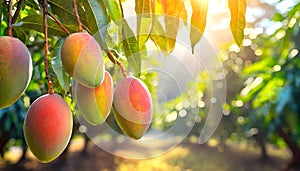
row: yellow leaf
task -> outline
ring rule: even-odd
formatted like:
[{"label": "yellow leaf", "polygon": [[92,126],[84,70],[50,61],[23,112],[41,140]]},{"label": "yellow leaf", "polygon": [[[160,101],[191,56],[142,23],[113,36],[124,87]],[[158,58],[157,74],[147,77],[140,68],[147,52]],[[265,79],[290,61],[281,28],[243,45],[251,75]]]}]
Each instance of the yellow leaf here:
[{"label": "yellow leaf", "polygon": [[142,49],[143,45],[144,47],[149,37],[149,33],[151,32],[152,26],[152,18],[153,16],[151,14],[153,10],[152,3],[151,1],[147,0],[135,0],[135,9],[137,16],[137,34],[139,49]]},{"label": "yellow leaf", "polygon": [[246,0],[228,0],[229,7],[231,15],[231,20],[230,25],[232,33],[236,43],[240,46],[242,45],[242,42],[244,38],[244,30],[246,22],[245,20],[246,8]]},{"label": "yellow leaf", "polygon": [[200,40],[205,30],[206,24],[207,15],[208,7],[208,0],[191,0],[192,10],[191,25],[190,34],[190,38],[192,49],[193,53],[194,52],[194,48],[195,46]]},{"label": "yellow leaf", "polygon": [[180,18],[184,21],[186,22],[187,20],[187,14],[184,2],[184,0],[161,0],[161,2],[165,15],[165,26],[167,39],[168,47],[168,53],[170,53],[174,50],[177,36]]}]

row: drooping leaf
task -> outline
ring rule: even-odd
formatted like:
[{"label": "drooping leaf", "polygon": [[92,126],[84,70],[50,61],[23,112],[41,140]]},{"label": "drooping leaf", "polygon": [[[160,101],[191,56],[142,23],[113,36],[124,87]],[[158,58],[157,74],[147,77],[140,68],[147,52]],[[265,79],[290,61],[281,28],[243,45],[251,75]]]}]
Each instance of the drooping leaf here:
[{"label": "drooping leaf", "polygon": [[83,2],[86,14],[87,17],[88,15],[87,24],[87,25],[92,34],[95,36],[102,49],[108,49],[105,39],[106,33],[107,35],[107,30],[109,19],[104,2],[101,0],[87,0],[85,1],[81,1]]},{"label": "drooping leaf", "polygon": [[[68,25],[77,25],[77,22],[74,11],[74,5],[72,0],[68,1],[64,0],[48,0],[48,2],[51,7],[51,8],[53,11],[59,18],[63,24]],[[80,19],[83,24],[86,24],[85,12],[84,12],[79,3],[79,1],[77,1],[77,6]]]},{"label": "drooping leaf", "polygon": [[137,16],[137,38],[139,46],[139,49],[141,49],[145,44],[149,37],[149,34],[151,30],[152,24],[152,20],[151,10],[152,12],[150,1],[148,0],[135,0],[135,9]]},{"label": "drooping leaf", "polygon": [[13,37],[16,37],[20,40],[25,43],[26,41],[26,34],[24,30],[20,28],[16,27],[13,29]]},{"label": "drooping leaf", "polygon": [[152,30],[150,34],[150,38],[160,49],[162,51],[165,53],[167,53],[168,52],[167,39],[165,31],[163,27],[159,21],[156,15],[153,19],[154,19]]},{"label": "drooping leaf", "polygon": [[23,2],[25,3],[24,4],[36,10],[40,10],[38,9],[40,8],[38,3],[36,2],[38,1],[32,0],[27,0]]},{"label": "drooping leaf", "polygon": [[258,94],[255,98],[252,103],[253,107],[254,108],[258,108],[259,106],[263,106],[263,104],[267,102],[268,104],[271,100],[273,103],[277,103],[279,98],[279,95],[278,95],[281,89],[281,88],[278,84],[280,80],[279,78],[275,78],[270,80],[265,80],[266,83],[263,88],[259,90]]},{"label": "drooping leaf", "polygon": [[178,33],[179,21],[177,18],[170,16],[165,16],[165,21],[166,27],[165,25],[166,30],[167,46],[168,46],[167,49],[168,51],[166,52],[170,53],[174,50],[176,41],[177,33]]},{"label": "drooping leaf", "polygon": [[131,29],[127,22],[124,20],[123,20],[122,39],[123,46],[124,50],[128,63],[129,68],[132,70],[135,75],[136,75],[140,74],[141,68],[141,58],[138,43],[133,31]]},{"label": "drooping leaf", "polygon": [[117,21],[122,19],[123,18],[122,15],[122,11],[118,0],[104,0],[105,5],[108,11],[108,13],[110,17],[113,21]]},{"label": "drooping leaf", "polygon": [[65,39],[60,39],[62,40],[58,41],[53,50],[52,68],[56,75],[59,83],[63,89],[67,92],[69,90],[70,82],[70,76],[64,71],[61,59],[61,50],[64,40]]},{"label": "drooping leaf", "polygon": [[161,0],[161,2],[165,15],[165,26],[167,39],[168,49],[168,53],[170,53],[174,50],[180,21],[180,17],[183,21],[187,21],[187,16],[184,0]]},{"label": "drooping leaf", "polygon": [[235,40],[235,42],[239,45],[237,46],[242,46],[242,42],[244,38],[244,30],[246,22],[245,18],[246,10],[246,0],[228,0],[229,7],[231,15],[231,19],[230,23],[231,31]]},{"label": "drooping leaf", "polygon": [[[21,20],[21,21],[15,24],[12,25],[15,27],[19,27],[21,28],[35,30],[35,31],[43,33],[44,29],[43,22],[43,16],[39,15],[29,15]],[[61,29],[59,25],[52,20],[48,18],[47,20],[48,24],[48,32],[49,36],[66,36],[67,34]]]},{"label": "drooping leaf", "polygon": [[194,52],[194,48],[195,46],[200,40],[205,30],[206,24],[207,15],[208,7],[208,0],[191,0],[192,10],[191,25],[190,34],[190,38],[192,50],[192,52]]},{"label": "drooping leaf", "polygon": [[269,57],[270,58],[266,58],[258,62],[253,63],[253,64],[248,66],[244,68],[242,73],[244,74],[242,75],[249,75],[256,74],[260,72],[260,73],[269,72],[271,67],[275,65],[278,61],[278,59]]}]

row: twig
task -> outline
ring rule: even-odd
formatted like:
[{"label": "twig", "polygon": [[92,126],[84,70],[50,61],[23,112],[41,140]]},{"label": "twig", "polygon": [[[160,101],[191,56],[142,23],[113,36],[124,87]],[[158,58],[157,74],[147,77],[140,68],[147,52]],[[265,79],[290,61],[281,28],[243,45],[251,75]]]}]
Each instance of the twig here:
[{"label": "twig", "polygon": [[78,24],[78,31],[81,32],[82,32],[82,24],[80,20],[80,18],[78,12],[76,1],[77,0],[72,1],[74,2],[74,10],[75,14]]},{"label": "twig", "polygon": [[82,24],[82,26],[90,35],[91,33],[91,32],[88,28],[88,27]]},{"label": "twig", "polygon": [[64,25],[51,13],[49,12],[46,13],[60,26],[65,33],[70,34],[70,33]]},{"label": "twig", "polygon": [[18,17],[23,5],[24,1],[25,0],[19,0],[17,6],[17,8],[14,14],[12,19],[12,23],[15,23]]},{"label": "twig", "polygon": [[46,78],[48,82],[49,89],[48,92],[49,94],[53,94],[54,92],[52,82],[50,78],[50,76],[48,68],[48,30],[47,21],[48,7],[47,0],[43,0],[42,6],[43,8],[43,19],[44,31],[44,35],[45,39],[44,37],[45,49],[44,60],[45,68]]},{"label": "twig", "polygon": [[127,74],[123,65],[115,56],[115,55],[110,52],[112,51],[106,50],[105,51],[106,53],[109,58],[113,63],[118,65],[120,68],[123,75],[123,77],[127,77]]},{"label": "twig", "polygon": [[7,1],[9,2],[8,7],[8,36],[12,36],[12,29],[13,31],[12,22],[12,7],[13,3],[12,0]]}]

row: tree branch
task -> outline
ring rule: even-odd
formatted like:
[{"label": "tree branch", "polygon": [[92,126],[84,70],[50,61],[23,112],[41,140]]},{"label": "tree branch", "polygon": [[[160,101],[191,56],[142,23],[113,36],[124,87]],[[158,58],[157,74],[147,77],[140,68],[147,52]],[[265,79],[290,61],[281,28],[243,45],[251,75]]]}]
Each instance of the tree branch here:
[{"label": "tree branch", "polygon": [[43,17],[44,33],[44,38],[45,36],[44,40],[45,46],[44,62],[45,68],[46,78],[48,82],[49,89],[48,92],[49,94],[53,94],[54,92],[52,82],[50,78],[50,76],[48,68],[48,27],[47,23],[48,7],[47,0],[43,0],[42,6],[43,8]]},{"label": "tree branch", "polygon": [[82,32],[82,24],[80,20],[80,17],[78,13],[77,5],[76,0],[72,1],[74,2],[74,10],[75,14],[78,24],[78,31],[81,32]]},{"label": "tree branch", "polygon": [[11,0],[7,1],[9,2],[8,5],[8,36],[12,36],[12,29],[13,31],[12,22],[12,9],[13,1]]},{"label": "tree branch", "polygon": [[17,8],[12,19],[12,23],[15,23],[18,17],[24,3],[24,0],[19,0],[17,6]]},{"label": "tree branch", "polygon": [[47,14],[61,27],[63,31],[67,33],[67,34],[71,34],[70,33],[64,25],[52,14],[48,11]]},{"label": "tree branch", "polygon": [[111,51],[107,50],[105,50],[106,53],[108,57],[111,61],[112,62],[115,64],[117,64],[120,68],[123,75],[123,77],[127,77],[127,74],[123,65],[115,56]]}]

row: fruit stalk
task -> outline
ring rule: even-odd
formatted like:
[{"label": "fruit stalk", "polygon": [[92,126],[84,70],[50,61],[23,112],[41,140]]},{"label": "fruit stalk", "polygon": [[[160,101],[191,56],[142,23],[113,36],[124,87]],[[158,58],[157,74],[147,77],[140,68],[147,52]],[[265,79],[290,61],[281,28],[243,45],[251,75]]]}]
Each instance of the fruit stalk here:
[{"label": "fruit stalk", "polygon": [[76,1],[77,0],[72,1],[74,2],[74,10],[77,22],[78,22],[78,31],[81,32],[82,32],[82,24],[80,20],[80,18],[78,12]]},{"label": "fruit stalk", "polygon": [[12,23],[12,7],[13,3],[12,0],[7,1],[9,2],[8,7],[8,36],[12,36],[12,28],[13,30]]},{"label": "fruit stalk", "polygon": [[47,10],[47,14],[60,26],[65,33],[70,34],[70,33],[67,29],[54,15],[48,11]]},{"label": "fruit stalk", "polygon": [[47,16],[48,12],[47,5],[48,7],[47,0],[43,0],[42,4],[43,10],[43,17],[44,33],[44,42],[45,46],[44,59],[45,68],[46,78],[48,82],[49,89],[48,92],[49,94],[53,94],[54,92],[52,82],[50,78],[50,76],[48,68],[48,33]]},{"label": "fruit stalk", "polygon": [[17,8],[15,12],[13,17],[12,18],[12,24],[16,22],[18,17],[23,5],[24,1],[25,0],[19,0],[17,6]]},{"label": "fruit stalk", "polygon": [[112,62],[115,64],[117,64],[120,68],[123,75],[123,77],[127,77],[127,74],[123,65],[115,56],[115,55],[110,52],[112,51],[107,50],[105,51],[107,55],[111,61]]}]

